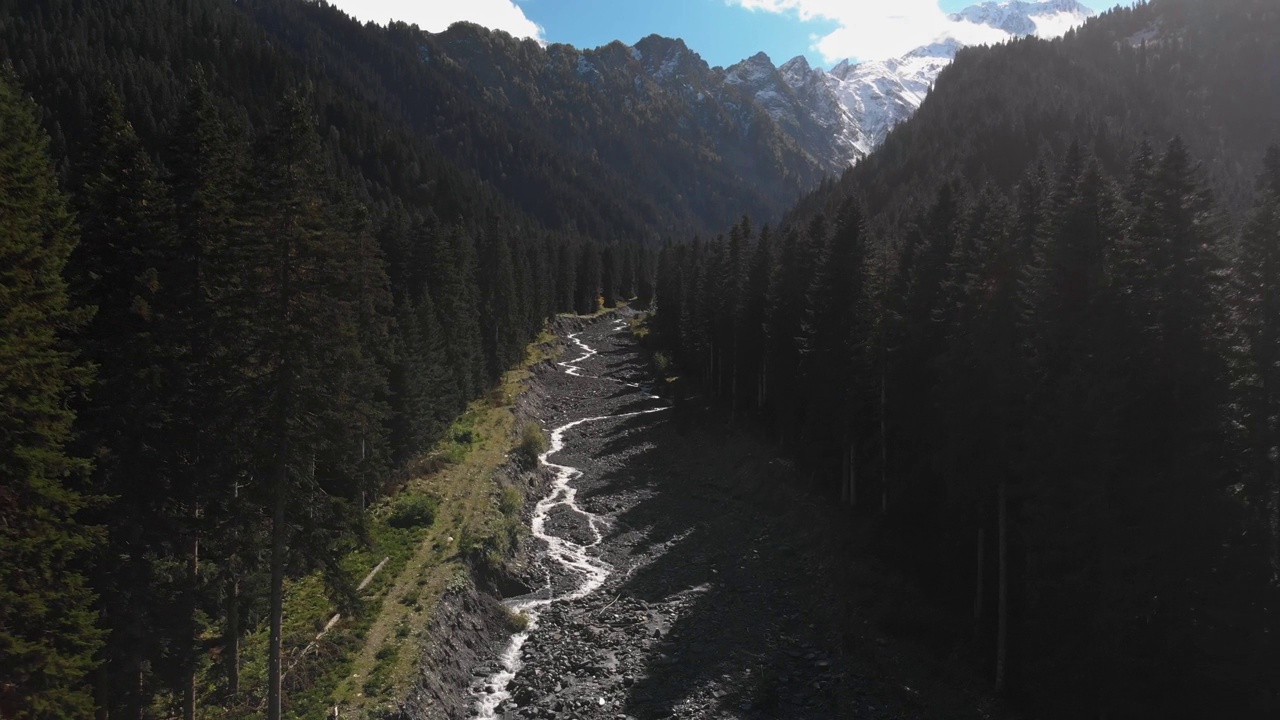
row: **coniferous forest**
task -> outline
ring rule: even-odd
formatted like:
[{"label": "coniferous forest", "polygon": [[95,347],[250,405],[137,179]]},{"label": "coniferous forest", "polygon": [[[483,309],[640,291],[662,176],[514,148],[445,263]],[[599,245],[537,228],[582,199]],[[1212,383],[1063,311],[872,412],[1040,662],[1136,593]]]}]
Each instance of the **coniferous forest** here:
[{"label": "coniferous forest", "polygon": [[[282,595],[285,578],[322,571],[336,599],[350,598],[355,583],[334,562],[362,540],[365,508],[401,483],[407,463],[431,447],[468,402],[485,392],[556,312],[594,313],[602,302],[653,294],[645,273],[650,253],[634,243],[599,242],[541,225],[438,155],[340,81],[280,50],[228,3],[49,3],[0,5],[4,237],[4,424],[0,604],[0,717],[151,717],[158,697],[189,718],[199,703],[232,702],[237,695],[239,643],[259,623],[271,625],[270,704],[279,713]],[[196,672],[219,662],[217,690],[196,687]]]},{"label": "coniferous forest", "polygon": [[[749,132],[722,118],[724,138],[689,129],[690,110],[665,100],[607,108],[578,85],[550,88],[529,59],[540,52],[569,67],[572,53],[462,24],[436,37],[402,24],[363,26],[321,1],[0,0],[0,719],[292,717],[285,679],[291,655],[283,608],[290,580],[318,575],[337,609],[360,613],[356,582],[341,558],[369,542],[370,507],[395,493],[471,402],[487,394],[558,314],[589,315],[624,304],[652,311],[648,344],[671,358],[678,413],[710,404],[733,426],[765,435],[810,478],[810,493],[841,504],[850,527],[871,529],[876,558],[922,588],[937,607],[929,642],[959,648],[997,695],[1039,717],[1237,717],[1280,700],[1280,18],[1270,0],[1158,0],[1112,11],[1055,41],[1029,39],[962,51],[920,109],[867,158],[834,179],[760,117]],[[241,690],[241,644],[254,631],[269,637],[262,697]],[[608,93],[628,85],[621,75],[601,80]]]},{"label": "coniferous forest", "polygon": [[[837,186],[808,196],[776,232],[743,219],[724,235],[667,246],[659,259],[656,324],[679,365],[735,416],[762,427],[812,471],[816,490],[880,522],[884,555],[911,571],[952,610],[946,633],[970,637],[997,688],[1037,699],[1059,717],[1211,717],[1274,693],[1280,538],[1280,493],[1273,403],[1272,256],[1280,246],[1280,150],[1278,133],[1274,61],[1246,114],[1215,113],[1231,145],[1218,146],[1209,164],[1180,133],[1159,141],[1149,129],[1196,131],[1204,117],[1147,117],[1139,105],[1120,118],[1092,106],[1113,82],[1139,78],[1157,113],[1189,86],[1220,93],[1225,83],[1258,82],[1241,64],[1229,66],[1250,79],[1223,76],[1230,52],[1274,60],[1278,49],[1266,34],[1242,31],[1245,20],[1273,27],[1280,19],[1272,5],[1243,1],[1217,3],[1155,3],[1115,12],[1054,44],[1031,40],[958,58],[937,93],[867,161],[849,171]],[[1071,64],[1078,87],[1028,94],[1021,83],[991,90],[992,77],[1045,72],[1045,61]],[[1167,23],[1176,15],[1194,29],[1173,46],[1114,44],[1156,18]],[[976,96],[997,107],[1057,102],[1058,113],[1035,125],[1030,109],[1009,118],[973,107]],[[1171,60],[1183,73],[1167,86],[1157,77]],[[1246,167],[1253,173],[1247,192],[1236,179]],[[1087,65],[1106,65],[1110,76],[1095,75]],[[955,124],[956,114],[973,114],[976,122]],[[1230,36],[1236,50],[1215,53]]]}]

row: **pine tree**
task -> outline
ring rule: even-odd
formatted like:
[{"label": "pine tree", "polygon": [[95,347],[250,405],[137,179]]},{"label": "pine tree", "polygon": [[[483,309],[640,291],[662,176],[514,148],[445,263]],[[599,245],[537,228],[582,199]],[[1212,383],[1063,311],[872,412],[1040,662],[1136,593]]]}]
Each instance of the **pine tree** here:
[{"label": "pine tree", "polygon": [[108,530],[110,551],[94,569],[94,581],[111,634],[104,650],[105,672],[98,677],[99,705],[132,716],[142,712],[158,684],[168,680],[154,670],[164,668],[164,639],[176,630],[159,582],[164,575],[173,509],[166,498],[176,490],[168,466],[164,427],[169,421],[170,356],[162,323],[161,274],[175,244],[170,198],[113,90],[108,90],[98,102],[92,139],[80,170],[83,189],[79,196],[81,241],[73,257],[73,285],[82,301],[98,308],[83,337],[84,355],[98,366],[97,382],[81,415],[84,438],[95,458],[94,486],[113,500],[100,517]]},{"label": "pine tree", "polygon": [[360,284],[348,270],[360,263],[360,241],[344,218],[323,164],[310,108],[300,97],[291,96],[282,101],[258,148],[249,243],[255,253],[246,259],[251,272],[247,299],[261,309],[259,323],[251,329],[250,356],[256,359],[254,396],[262,400],[250,413],[257,426],[256,453],[265,477],[256,500],[271,518],[269,675],[267,713],[270,720],[282,718],[283,584],[287,566],[321,566],[332,573],[336,547],[346,543],[360,520],[358,509],[365,485],[358,469],[361,449],[353,431],[362,417],[359,393],[351,391],[361,374],[370,370],[360,342]]},{"label": "pine tree", "polygon": [[[452,384],[458,391],[454,399],[457,404],[448,410],[453,413],[460,412],[468,401],[478,396],[483,387],[486,370],[481,325],[479,291],[475,283],[474,253],[470,236],[459,227],[448,231],[439,229],[416,241],[425,251],[426,285],[429,289],[443,329],[450,367],[454,376]],[[429,232],[429,228],[419,226],[414,235]]]},{"label": "pine tree", "polygon": [[392,404],[391,441],[397,464],[403,465],[429,449],[431,444],[442,435],[452,411],[460,403],[453,377],[449,370],[443,335],[430,295],[425,290],[418,305],[404,297],[397,307],[397,351],[390,382]]},{"label": "pine tree", "polygon": [[856,423],[867,414],[859,409],[859,394],[865,387],[866,380],[863,376],[867,324],[858,311],[863,305],[864,267],[866,251],[862,213],[855,200],[847,199],[838,216],[833,235],[828,244],[809,294],[805,328],[805,349],[812,363],[808,391],[820,415],[814,432],[826,431],[830,445],[838,454],[841,469],[839,481],[843,503],[857,505],[858,439],[862,429]]},{"label": "pine tree", "polygon": [[806,424],[804,401],[806,397],[802,391],[801,376],[808,368],[802,365],[801,343],[808,291],[815,273],[826,236],[826,221],[820,217],[811,222],[807,232],[791,229],[784,238],[779,253],[774,275],[769,286],[771,293],[767,301],[766,322],[769,341],[768,358],[770,395],[773,399],[773,421],[780,437],[787,442],[799,441]]},{"label": "pine tree", "polygon": [[612,244],[605,247],[601,257],[602,272],[601,279],[601,294],[604,308],[613,308],[617,306],[619,299],[622,295],[620,289],[622,283],[621,274],[621,260],[618,246]]},{"label": "pine tree", "polygon": [[93,707],[86,680],[102,639],[93,605],[95,598],[79,568],[100,539],[97,529],[83,525],[77,517],[89,501],[78,491],[89,468],[87,460],[68,451],[74,417],[67,400],[88,385],[91,373],[76,357],[66,341],[86,321],[88,313],[72,307],[63,273],[75,242],[74,226],[47,154],[48,138],[39,127],[35,105],[22,97],[10,68],[0,66],[0,478],[0,640],[0,715],[9,718],[89,718]]},{"label": "pine tree", "polygon": [[600,252],[594,243],[585,243],[577,255],[577,264],[574,287],[574,312],[580,315],[591,315],[599,311],[601,278],[602,274]]},{"label": "pine tree", "polygon": [[[235,513],[236,481],[248,469],[247,444],[229,401],[240,394],[233,349],[242,321],[229,316],[221,300],[237,281],[234,265],[235,225],[234,208],[238,171],[236,152],[214,107],[202,74],[197,74],[178,119],[170,146],[170,183],[177,229],[172,247],[164,249],[156,302],[160,321],[159,335],[166,354],[167,395],[164,445],[169,453],[166,472],[174,478],[173,500],[179,507],[183,537],[173,543],[185,551],[185,571],[171,574],[181,578],[173,594],[182,599],[172,644],[177,666],[182,669],[183,717],[193,719],[196,701],[195,674],[200,657],[198,615],[209,594],[208,570],[201,567],[201,559],[234,554],[234,547],[218,547],[218,540],[237,538],[246,522]],[[239,579],[228,565],[223,568],[226,585],[233,589]],[[236,653],[227,651],[228,678],[237,674]]]},{"label": "pine tree", "polygon": [[774,260],[770,228],[766,225],[761,231],[752,251],[744,287],[743,309],[738,332],[741,339],[743,359],[750,364],[743,372],[744,378],[750,378],[749,389],[752,402],[757,411],[763,411],[768,397],[768,380],[766,320],[766,303],[769,296]]},{"label": "pine tree", "polygon": [[1280,294],[1276,293],[1280,285],[1280,146],[1273,145],[1267,151],[1257,183],[1254,205],[1243,230],[1233,280],[1232,295],[1238,321],[1238,332],[1243,344],[1240,391],[1243,420],[1252,457],[1251,472],[1247,474],[1251,497],[1260,498],[1258,506],[1266,509],[1257,522],[1270,535],[1267,554],[1273,583],[1280,583]]},{"label": "pine tree", "polygon": [[578,265],[578,248],[567,241],[561,241],[556,248],[556,287],[554,309],[555,313],[575,313],[576,303],[577,273]]},{"label": "pine tree", "polygon": [[481,255],[483,259],[481,270],[483,300],[481,306],[480,325],[484,330],[484,343],[486,362],[485,385],[493,381],[517,361],[520,350],[521,326],[519,309],[520,299],[516,285],[516,270],[509,244],[503,237],[492,234]]}]

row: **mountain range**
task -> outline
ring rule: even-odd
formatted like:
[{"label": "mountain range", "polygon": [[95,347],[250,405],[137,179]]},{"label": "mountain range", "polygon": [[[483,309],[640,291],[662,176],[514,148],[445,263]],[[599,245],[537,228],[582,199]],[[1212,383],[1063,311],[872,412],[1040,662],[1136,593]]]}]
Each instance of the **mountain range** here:
[{"label": "mountain range", "polygon": [[[456,163],[473,171],[550,227],[572,227],[587,234],[655,238],[674,232],[715,232],[746,210],[762,221],[774,220],[825,178],[837,177],[882,142],[890,130],[917,110],[940,73],[964,45],[958,37],[941,37],[898,58],[860,62],[845,60],[830,69],[812,67],[802,55],[778,66],[762,52],[726,68],[711,66],[682,40],[651,35],[629,45],[618,41],[590,50],[559,44],[544,46],[464,22],[432,35],[395,22],[382,34],[402,55],[391,78],[385,67],[369,67],[361,81],[394,94],[409,123],[430,137]],[[980,28],[982,38],[1011,38],[1027,35],[1057,35],[1092,16],[1092,11],[1074,0],[1012,1],[978,4],[953,16],[957,30]],[[311,42],[298,22],[260,21],[296,44]],[[319,7],[310,22],[338,23],[333,10]]]},{"label": "mountain range", "polygon": [[[691,74],[700,74],[699,90],[691,98],[701,103],[717,100],[733,105],[727,89],[747,93],[764,113],[826,171],[837,174],[878,147],[892,128],[917,110],[940,73],[963,46],[956,33],[942,36],[897,58],[859,62],[845,59],[829,70],[812,67],[803,54],[777,66],[762,52],[725,69],[708,67],[682,43],[651,36],[630,49],[652,79],[669,91],[684,95]],[[1075,0],[1008,0],[974,5],[950,16],[955,23],[989,28],[988,37],[1057,37],[1088,20],[1095,12]]]}]

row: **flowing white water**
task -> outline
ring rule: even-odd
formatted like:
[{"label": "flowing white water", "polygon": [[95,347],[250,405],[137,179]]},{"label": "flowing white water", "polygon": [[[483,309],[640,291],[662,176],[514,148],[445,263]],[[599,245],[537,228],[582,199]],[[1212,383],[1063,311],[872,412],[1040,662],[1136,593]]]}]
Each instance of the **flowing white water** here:
[{"label": "flowing white water", "polygon": [[[577,586],[562,595],[554,595],[549,581],[545,597],[508,602],[508,608],[515,612],[523,613],[528,619],[526,629],[513,635],[500,657],[501,669],[486,678],[475,703],[475,720],[491,720],[500,706],[510,698],[509,685],[522,667],[521,651],[533,631],[537,629],[541,609],[554,603],[580,599],[600,588],[613,570],[609,563],[588,554],[588,550],[599,544],[603,538],[598,525],[604,521],[576,504],[577,489],[569,484],[583,474],[575,467],[550,462],[548,458],[564,449],[564,433],[582,424],[608,419],[617,419],[659,412],[669,408],[661,407],[642,411],[578,419],[552,430],[549,448],[539,456],[540,463],[554,470],[555,476],[550,493],[536,504],[532,517],[531,532],[547,544],[547,557],[558,563],[569,573],[579,578]],[[546,532],[546,521],[551,511],[558,506],[564,506],[586,518],[593,539],[585,546]],[[568,362],[559,363],[568,375],[585,378],[578,364],[599,353],[579,339],[580,332],[567,337],[583,350],[584,354]],[[609,379],[624,386],[640,389],[640,385]],[[619,330],[626,325],[626,320],[618,320],[612,329]],[[655,395],[645,393],[649,399],[658,399]]]}]

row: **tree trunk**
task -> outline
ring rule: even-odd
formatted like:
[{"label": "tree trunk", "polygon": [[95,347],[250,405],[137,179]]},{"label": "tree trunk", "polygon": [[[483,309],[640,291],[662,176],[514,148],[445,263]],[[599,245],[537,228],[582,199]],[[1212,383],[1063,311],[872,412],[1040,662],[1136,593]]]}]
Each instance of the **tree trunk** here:
[{"label": "tree trunk", "polygon": [[[1274,584],[1280,584],[1280,456],[1272,460],[1272,482],[1270,502],[1271,515],[1269,524],[1271,533],[1270,558]],[[1280,448],[1275,452],[1280,453]]]},{"label": "tree trunk", "polygon": [[732,346],[731,379],[730,386],[732,419],[737,419],[739,397],[738,386],[738,346],[736,330],[734,331]]},{"label": "tree trunk", "polygon": [[1008,546],[1007,487],[1003,480],[999,486],[998,535],[998,568],[999,574],[998,597],[999,608],[995,689],[996,693],[1003,693],[1005,688],[1007,653],[1008,609]]},{"label": "tree trunk", "polygon": [[887,515],[888,511],[887,457],[886,416],[886,400],[885,373],[882,365],[879,422],[880,427],[881,491],[881,515]]},{"label": "tree trunk", "polygon": [[283,450],[277,474],[277,483],[272,531],[271,580],[268,700],[267,714],[268,720],[282,720],[282,614],[285,553],[285,513],[287,473],[286,457],[288,452]]},{"label": "tree trunk", "polygon": [[[197,530],[192,539],[188,570],[189,574],[189,584],[188,591],[190,595],[185,613],[189,624],[187,636],[184,640],[188,645],[185,660],[186,664],[184,682],[183,714],[184,720],[195,720],[196,686],[196,655],[197,651],[196,634],[196,617],[198,605],[199,556],[200,536]],[[198,523],[199,509],[198,504],[193,508],[193,520]]]},{"label": "tree trunk", "polygon": [[[127,704],[123,713],[125,717],[144,720],[145,707],[146,667],[143,651],[138,640],[147,636],[147,631],[143,622],[141,606],[136,599],[130,604],[129,615],[129,637],[133,640],[128,650],[128,678],[132,685],[131,691],[127,696]],[[145,577],[145,571],[137,568],[135,578]],[[136,555],[133,559],[135,566],[142,564]]]},{"label": "tree trunk", "polygon": [[240,588],[238,578],[233,576],[228,580],[226,618],[224,645],[224,656],[225,670],[227,677],[227,691],[229,699],[234,702],[238,695],[239,687],[239,642],[240,638],[239,621],[239,600]]},{"label": "tree trunk", "polygon": [[850,474],[850,455],[848,451],[848,437],[846,432],[844,448],[842,449],[841,458],[842,462],[841,467],[840,483],[841,489],[841,505],[851,505],[851,484],[849,480]]},{"label": "tree trunk", "polygon": [[858,489],[857,466],[856,449],[852,440],[849,440],[847,447],[847,459],[849,470],[849,499],[848,503],[851,507],[856,508],[858,504]]},{"label": "tree trunk", "polygon": [[760,384],[755,396],[755,410],[764,410],[764,401],[767,400],[767,396],[769,385],[769,360],[760,359]]},{"label": "tree trunk", "polygon": [[109,720],[110,680],[107,664],[103,661],[98,667],[95,674],[95,720]]},{"label": "tree trunk", "polygon": [[980,639],[981,620],[984,608],[985,566],[985,527],[979,527],[977,537],[977,554],[975,590],[973,614],[973,628],[975,645]]},{"label": "tree trunk", "polygon": [[882,486],[881,509],[882,514],[887,515],[888,509],[887,456],[887,365],[888,359],[887,332],[888,284],[887,278],[888,266],[887,244],[881,265],[881,296],[879,326],[880,386],[880,406],[879,411]]},{"label": "tree trunk", "polygon": [[132,706],[130,710],[129,714],[139,720],[145,720],[146,708],[146,673],[142,662],[139,658],[135,671],[135,683],[134,696],[131,702]]}]

